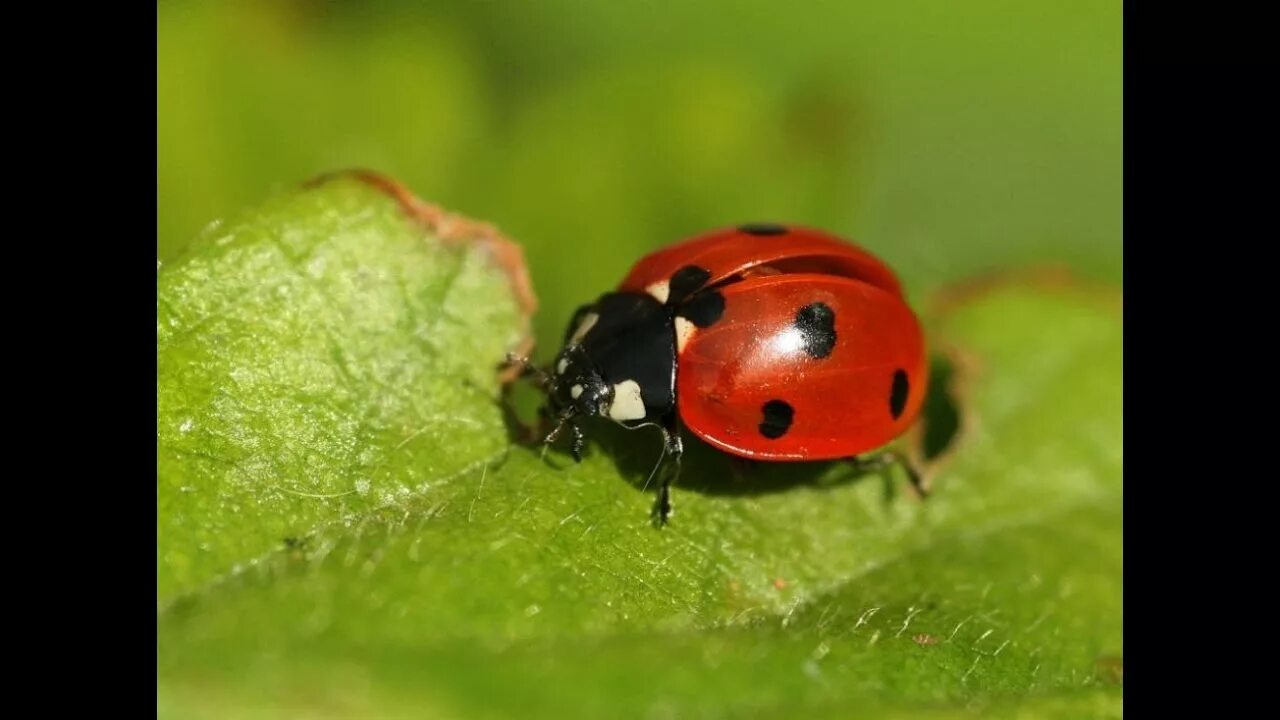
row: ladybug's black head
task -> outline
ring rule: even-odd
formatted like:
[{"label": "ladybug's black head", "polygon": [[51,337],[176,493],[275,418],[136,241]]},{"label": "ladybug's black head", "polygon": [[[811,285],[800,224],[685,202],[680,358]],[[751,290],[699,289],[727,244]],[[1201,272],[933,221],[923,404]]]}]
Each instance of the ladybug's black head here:
[{"label": "ladybug's black head", "polygon": [[553,442],[566,429],[573,434],[573,454],[578,459],[584,442],[579,420],[585,418],[604,418],[631,428],[653,423],[674,413],[675,336],[670,312],[651,295],[640,293],[607,293],[595,303],[581,307],[567,329],[564,345],[548,373],[540,373],[541,383],[548,395],[543,417],[557,423],[545,442]]},{"label": "ladybug's black head", "polygon": [[550,409],[558,419],[567,419],[578,415],[585,416],[607,416],[613,401],[613,387],[604,380],[598,368],[581,345],[570,345],[561,351],[554,366],[549,396]]}]

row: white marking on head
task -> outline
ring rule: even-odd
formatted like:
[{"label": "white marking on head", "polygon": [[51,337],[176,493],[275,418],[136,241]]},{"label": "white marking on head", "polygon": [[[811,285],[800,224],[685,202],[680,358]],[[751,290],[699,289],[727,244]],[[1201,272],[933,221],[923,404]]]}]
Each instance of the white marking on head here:
[{"label": "white marking on head", "polygon": [[669,282],[664,280],[651,284],[646,287],[646,292],[663,304],[666,303],[669,297]]},{"label": "white marking on head", "polygon": [[568,358],[561,358],[556,367],[556,373],[559,375],[563,375],[568,365]]},{"label": "white marking on head", "polygon": [[570,389],[571,398],[576,399],[583,393],[584,389],[581,384],[574,384]]},{"label": "white marking on head", "polygon": [[644,418],[647,413],[642,398],[640,385],[635,380],[628,380],[614,385],[614,397],[609,409],[609,417],[616,421],[638,420]]},{"label": "white marking on head", "polygon": [[596,323],[599,319],[598,313],[588,313],[582,320],[569,341],[569,345],[575,345],[581,342],[585,336]]},{"label": "white marking on head", "polygon": [[676,345],[677,353],[681,352],[692,337],[697,327],[690,321],[682,317],[675,317]]}]

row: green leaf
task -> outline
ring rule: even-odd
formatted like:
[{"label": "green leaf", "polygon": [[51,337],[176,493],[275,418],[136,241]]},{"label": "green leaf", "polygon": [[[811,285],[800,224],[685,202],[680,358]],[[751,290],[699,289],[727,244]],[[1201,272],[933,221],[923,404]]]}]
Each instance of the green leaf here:
[{"label": "green leaf", "polygon": [[[958,435],[932,471],[934,494],[923,503],[904,493],[901,475],[858,476],[842,465],[756,467],[742,473],[700,444],[690,448],[671,526],[655,530],[644,480],[661,446],[657,437],[600,426],[585,462],[506,444],[487,372],[510,339],[514,309],[483,310],[499,294],[485,264],[419,243],[391,206],[350,186],[336,196],[301,196],[256,216],[161,278],[161,392],[159,708],[163,717],[947,717],[1121,717],[1121,315],[1106,293],[1028,283],[996,283],[929,316],[935,345],[954,357],[949,392],[962,401]],[[323,255],[324,282],[306,272]],[[359,267],[379,281],[356,282]],[[324,218],[320,229],[292,231]]]},{"label": "green leaf", "polygon": [[[497,364],[519,338],[523,322],[515,295],[495,260],[503,240],[437,210],[394,197],[395,189],[375,178],[350,175],[280,198],[222,228],[211,229],[183,259],[160,269],[158,279],[158,590],[160,603],[247,568],[326,525],[347,526],[374,511],[447,484],[505,453],[503,419],[495,398]],[[444,241],[429,228],[433,221],[450,222],[449,231],[476,232],[479,242]]]}]

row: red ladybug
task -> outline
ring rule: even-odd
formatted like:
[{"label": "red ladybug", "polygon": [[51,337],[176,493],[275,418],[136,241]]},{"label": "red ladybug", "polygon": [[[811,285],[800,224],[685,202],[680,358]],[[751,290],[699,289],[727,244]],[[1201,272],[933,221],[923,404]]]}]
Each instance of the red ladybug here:
[{"label": "red ladybug", "polygon": [[[549,371],[525,370],[538,377],[548,396],[543,412],[557,423],[544,442],[552,443],[568,428],[573,456],[580,461],[584,440],[580,420],[598,415],[630,428],[657,426],[665,437],[657,510],[664,523],[671,510],[669,487],[678,475],[681,453],[680,425],[713,447],[745,459],[776,462],[848,459],[885,445],[906,431],[921,411],[928,371],[922,330],[890,268],[866,251],[817,229],[758,223],[713,231],[655,252],[640,260],[616,289],[576,312],[566,332],[564,346]],[[920,490],[919,475],[908,467],[914,485]],[[875,459],[881,463],[898,457],[887,453]]]}]

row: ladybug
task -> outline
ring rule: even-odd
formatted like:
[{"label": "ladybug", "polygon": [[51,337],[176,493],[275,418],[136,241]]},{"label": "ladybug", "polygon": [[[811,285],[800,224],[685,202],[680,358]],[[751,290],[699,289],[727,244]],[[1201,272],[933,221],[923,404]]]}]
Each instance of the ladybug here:
[{"label": "ladybug", "polygon": [[627,428],[658,427],[666,441],[655,474],[662,470],[656,510],[663,524],[671,513],[670,486],[678,476],[682,452],[681,427],[719,451],[751,461],[794,462],[846,459],[861,465],[884,465],[895,460],[905,465],[914,487],[924,496],[918,474],[897,453],[885,452],[868,461],[857,456],[885,446],[905,432],[917,418],[924,400],[928,370],[923,331],[892,270],[870,253],[820,229],[755,222],[705,233],[649,254],[634,265],[617,289],[578,309],[566,329],[563,346],[550,369],[533,369],[525,359],[513,358],[547,393],[542,415],[555,424],[543,443],[552,444],[567,430],[574,459],[580,462],[584,441],[582,419],[607,418]]}]

